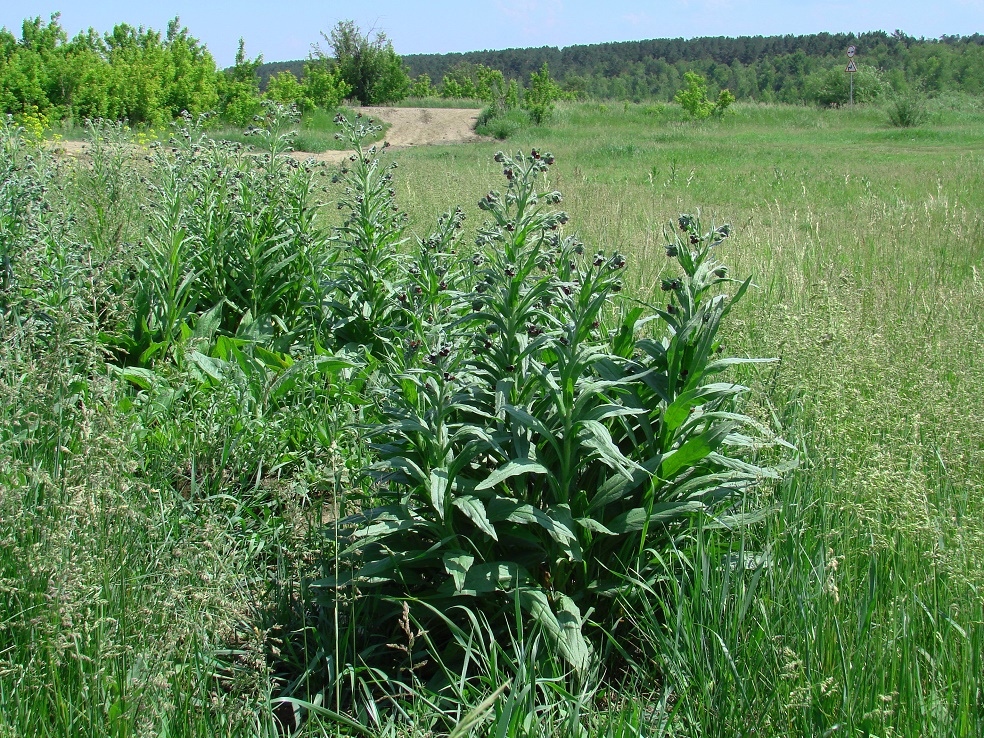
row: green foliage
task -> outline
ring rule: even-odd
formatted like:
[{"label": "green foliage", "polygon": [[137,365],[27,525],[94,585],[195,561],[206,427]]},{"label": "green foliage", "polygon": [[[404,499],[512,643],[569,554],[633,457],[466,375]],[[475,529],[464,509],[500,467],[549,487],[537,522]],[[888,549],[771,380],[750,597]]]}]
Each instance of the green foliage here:
[{"label": "green foliage", "polygon": [[[354,96],[363,105],[376,105],[399,101],[407,96],[411,82],[403,62],[384,33],[378,31],[374,38],[363,34],[353,21],[340,21],[332,30],[330,35],[322,33],[322,37],[329,44],[337,71],[346,84],[350,86]],[[313,52],[316,59],[323,60],[328,58],[317,46]]]},{"label": "green foliage", "polygon": [[721,90],[716,101],[709,100],[707,94],[708,90],[706,80],[697,74],[688,71],[685,75],[686,87],[677,92],[674,99],[679,103],[692,119],[700,121],[713,116],[722,116],[735,100],[734,95],[727,89]]},{"label": "green foliage", "polygon": [[857,64],[858,71],[852,74],[845,72],[843,65],[815,73],[807,77],[803,84],[806,99],[822,106],[834,106],[847,105],[850,100],[851,79],[853,76],[854,102],[858,104],[866,104],[876,102],[884,93],[885,85],[878,70],[866,64]]},{"label": "green foliage", "polygon": [[434,96],[438,91],[432,86],[430,77],[425,74],[420,74],[412,81],[408,96],[418,98],[425,98]]},{"label": "green foliage", "polygon": [[395,203],[392,180],[395,163],[385,166],[380,164],[376,144],[364,149],[364,141],[379,132],[379,127],[373,119],[357,113],[353,123],[340,113],[335,120],[344,129],[337,135],[347,141],[354,150],[337,176],[347,186],[337,208],[344,212],[344,221],[336,229],[334,244],[338,258],[325,282],[322,323],[320,337],[324,345],[363,347],[373,356],[383,353],[386,345],[403,327],[399,306],[394,298],[398,287],[396,280],[400,263],[398,248],[405,241],[404,232],[407,217]]},{"label": "green foliage", "polygon": [[503,140],[515,135],[520,131],[529,127],[530,123],[529,115],[521,109],[512,109],[505,111],[490,106],[484,109],[478,116],[475,129],[477,133]]},{"label": "green foliage", "polygon": [[42,260],[37,261],[35,243],[42,233],[48,220],[45,193],[51,182],[52,174],[40,149],[29,141],[27,133],[8,116],[0,121],[0,215],[0,316],[0,320],[19,322],[19,313],[26,310],[29,315],[35,295],[34,291],[44,272]]},{"label": "green foliage", "polygon": [[284,71],[272,77],[264,94],[266,98],[281,105],[288,106],[293,105],[302,110],[306,107],[305,89],[294,75],[289,71]]},{"label": "green foliage", "polygon": [[256,77],[256,69],[262,62],[262,55],[251,60],[246,54],[244,40],[240,38],[234,66],[222,75],[220,87],[220,111],[225,119],[234,125],[244,129],[260,111],[259,87]]},{"label": "green foliage", "polygon": [[915,94],[900,94],[893,97],[889,102],[887,108],[888,121],[894,126],[900,128],[908,128],[920,126],[925,122],[927,115],[925,101]]},{"label": "green foliage", "polygon": [[739,101],[796,103],[810,100],[803,87],[804,78],[832,67],[844,68],[846,47],[856,45],[861,61],[883,71],[895,90],[922,85],[927,93],[961,92],[979,97],[984,91],[984,46],[979,33],[937,38],[915,38],[902,34],[877,31],[865,33],[825,33],[804,35],[724,37],[680,38],[568,46],[564,48],[546,47],[446,54],[420,54],[405,57],[414,74],[425,73],[438,80],[459,64],[483,64],[502,70],[509,79],[524,79],[547,62],[554,76],[567,91],[593,99],[670,101],[680,88],[686,71],[703,75],[713,89],[730,89]]},{"label": "green foliage", "polygon": [[442,80],[440,87],[440,93],[442,97],[455,99],[457,98],[474,97],[474,89],[469,80],[466,86],[453,77],[449,76],[445,76]]},{"label": "green foliage", "polygon": [[[392,328],[382,324],[371,357],[328,354],[324,343],[342,339],[317,331],[345,292],[334,263],[346,257],[352,234],[326,244],[289,338],[266,320],[222,325],[228,304],[194,313],[153,367],[121,366],[109,335],[130,328],[162,202],[176,203],[186,228],[242,209],[289,232],[291,220],[241,201],[247,195],[224,180],[226,168],[263,199],[293,188],[275,173],[295,122],[270,107],[251,152],[217,152],[198,128],[188,143],[171,143],[191,183],[163,197],[169,169],[146,161],[124,125],[92,126],[84,157],[53,155],[37,144],[43,113],[31,109],[0,130],[0,734],[113,735],[980,735],[984,609],[979,419],[984,413],[979,235],[983,192],[976,157],[984,138],[979,100],[958,96],[935,97],[931,131],[887,128],[883,107],[851,111],[742,104],[728,128],[660,125],[683,117],[678,106],[570,106],[553,130],[540,132],[579,166],[562,176],[584,240],[626,250],[626,268],[580,253],[564,231],[527,229],[519,215],[522,176],[535,154],[501,158],[512,174],[496,197],[481,198],[490,223],[477,250],[460,246],[474,207],[448,211],[427,234],[400,247],[386,273]],[[575,396],[638,411],[629,391],[665,381],[647,341],[684,357],[694,349],[683,323],[705,234],[724,234],[687,218],[666,239],[675,256],[663,258],[652,219],[667,217],[680,198],[713,202],[750,226],[730,254],[738,271],[763,270],[762,289],[748,289],[714,340],[726,341],[730,355],[755,356],[781,346],[782,362],[733,366],[730,381],[757,390],[684,415],[684,422],[731,422],[735,410],[782,429],[803,460],[796,473],[650,533],[641,556],[604,556],[613,596],[577,600],[593,662],[610,657],[606,672],[592,665],[577,682],[573,610],[577,580],[558,581],[568,561],[563,527],[541,527],[559,511],[532,503],[554,494],[558,413],[551,410],[567,388],[556,381],[580,297],[612,284],[597,327],[578,347],[600,352],[587,381],[574,381]],[[449,184],[484,176],[470,157],[434,147],[397,153],[410,174],[413,224],[446,207]],[[386,539],[405,581],[327,588],[310,582],[365,564],[333,522],[394,500],[404,531],[382,512],[362,534],[372,557]],[[464,493],[524,500],[544,517],[492,520],[500,542],[488,539],[460,501],[462,485],[496,484]],[[525,599],[480,577],[486,549],[533,564]],[[642,533],[624,531],[600,505],[590,516],[615,534],[588,538],[580,521],[559,521],[578,537],[584,562]],[[488,383],[509,343],[489,318],[512,314],[525,347],[491,403]],[[637,463],[650,441],[628,443],[628,429],[642,426],[646,413],[600,419],[616,450]],[[621,477],[577,432],[563,435],[590,460],[571,465],[590,491],[593,476]],[[521,277],[505,251],[575,252]],[[777,461],[776,451],[723,444],[706,462]],[[431,493],[441,488],[440,466],[475,453],[446,485],[443,523]],[[542,178],[525,210],[546,220],[558,213]],[[448,428],[446,459],[414,421]],[[716,284],[693,303],[711,308],[739,284]],[[422,486],[399,458],[435,459]],[[453,529],[453,541],[407,533],[429,523]],[[662,464],[651,494],[660,495],[680,481]],[[502,590],[480,596],[455,591],[455,578]],[[507,477],[505,460],[528,448],[529,467]],[[660,429],[679,420],[681,407],[660,401]],[[226,230],[231,240],[264,229],[237,224]],[[865,149],[865,175],[844,176]],[[552,569],[532,555],[537,549],[561,560]],[[453,554],[427,559],[428,543]],[[228,247],[236,271],[245,268],[236,248]]]},{"label": "green foliage", "polygon": [[282,351],[301,335],[311,335],[317,320],[307,307],[319,302],[319,280],[328,259],[324,234],[315,223],[316,208],[312,201],[315,171],[285,156],[296,120],[289,112],[273,108],[252,132],[268,155],[248,156],[236,145],[216,142],[203,135],[199,122],[186,117],[172,139],[173,152],[157,151],[147,235],[138,254],[139,264],[136,277],[135,309],[130,330],[111,339],[127,364],[151,365],[162,357],[181,358],[176,348],[186,342],[208,313],[220,335],[255,337]]},{"label": "green foliage", "polygon": [[[454,258],[461,211],[446,213],[431,236],[421,241],[373,352],[384,357],[378,404],[383,420],[367,429],[379,460],[371,469],[378,504],[340,522],[350,542],[341,555],[353,569],[322,584],[377,593],[379,612],[387,612],[386,597],[409,603],[410,612],[443,652],[435,613],[481,612],[496,633],[503,633],[517,609],[542,632],[552,652],[583,678],[596,662],[593,653],[616,627],[618,613],[605,604],[617,593],[630,596],[624,577],[629,570],[648,571],[649,549],[662,550],[679,522],[718,508],[779,473],[739,460],[742,451],[770,444],[769,432],[734,408],[743,386],[710,380],[724,369],[756,360],[719,357],[718,327],[750,283],[745,280],[732,298],[716,291],[730,280],[711,252],[729,235],[727,226],[704,232],[697,218],[680,217],[682,237],[671,238],[666,250],[680,265],[681,275],[664,283],[671,304],[645,319],[642,308],[617,304],[626,260],[620,253],[585,255],[582,243],[559,232],[569,216],[553,208],[562,195],[539,189],[554,157],[534,149],[530,155],[496,155],[507,182],[505,194],[493,189],[478,204],[490,216],[477,235],[478,252],[466,263]],[[369,188],[353,188],[353,197],[367,213],[387,211],[390,196],[368,180]],[[364,645],[368,653],[394,638],[399,608],[382,620]],[[663,335],[640,333],[642,324],[661,320]]]},{"label": "green foliage", "polygon": [[463,62],[453,67],[443,78],[440,88],[441,96],[447,98],[471,98],[483,101],[503,111],[517,106],[518,98],[509,105],[506,99],[508,92],[508,85],[501,70],[493,69],[482,64],[474,64]]},{"label": "green foliage", "polygon": [[327,59],[315,58],[304,65],[303,88],[304,97],[310,104],[326,111],[334,111],[352,92],[353,87],[343,79],[341,73],[331,65]]},{"label": "green foliage", "polygon": [[166,33],[121,24],[101,37],[92,30],[79,34],[69,42],[55,14],[47,25],[38,18],[23,23],[22,37],[18,43],[5,31],[5,42],[0,41],[0,105],[5,111],[16,112],[34,107],[53,118],[71,117],[78,121],[88,118],[106,118],[153,125],[171,120],[183,110],[195,114],[214,109],[218,101],[218,83],[215,62],[205,47],[174,19],[169,22]]},{"label": "green foliage", "polygon": [[544,63],[540,71],[531,73],[528,87],[524,92],[521,107],[527,111],[534,124],[539,126],[549,122],[554,110],[555,102],[562,97],[562,92],[550,77],[548,66]]}]

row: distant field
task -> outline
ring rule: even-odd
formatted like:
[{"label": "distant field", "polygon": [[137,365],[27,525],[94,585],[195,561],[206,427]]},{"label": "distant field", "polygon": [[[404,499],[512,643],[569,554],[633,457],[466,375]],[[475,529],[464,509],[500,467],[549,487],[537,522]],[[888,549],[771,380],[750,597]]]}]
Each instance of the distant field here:
[{"label": "distant field", "polygon": [[[385,154],[398,164],[391,185],[414,233],[425,235],[448,207],[463,206],[467,251],[484,216],[476,203],[503,179],[496,150],[552,152],[557,158],[549,176],[587,249],[627,255],[626,296],[661,308],[667,300],[659,285],[667,265],[663,234],[680,214],[699,211],[706,224],[733,224],[721,256],[736,278],[752,274],[754,286],[724,327],[729,355],[777,357],[780,361],[730,375],[753,390],[743,410],[776,429],[798,450],[799,469],[746,506],[765,513],[761,521],[730,536],[725,525],[685,529],[665,556],[664,608],[625,616],[662,657],[648,672],[625,674],[581,702],[559,682],[540,682],[530,698],[551,706],[502,728],[504,735],[538,735],[538,721],[604,736],[979,736],[984,730],[984,277],[984,108],[970,97],[951,107],[938,106],[919,129],[893,129],[881,108],[832,109],[739,103],[725,120],[688,123],[675,105],[562,104],[549,127],[524,129],[505,142],[418,147]],[[234,415],[257,391],[263,403],[275,387],[231,384],[220,408],[183,388],[149,401],[104,368],[109,354],[92,335],[90,310],[102,316],[124,308],[92,299],[101,273],[90,251],[72,246],[62,261],[28,263],[47,302],[28,294],[37,335],[5,327],[0,355],[0,547],[0,735],[275,735],[291,706],[273,703],[283,691],[339,668],[302,578],[330,573],[333,553],[320,531],[363,459],[358,433],[335,437],[337,402],[314,392],[302,418],[278,416],[269,436],[293,423],[308,439],[257,485],[236,476],[256,453],[233,442],[271,443],[257,414]],[[126,198],[94,195],[92,171],[110,182],[111,167],[73,174],[80,227],[105,236],[121,260],[138,247],[144,216]],[[431,736],[432,705],[417,702],[406,720],[355,730],[325,709],[312,709],[298,735]],[[327,206],[316,226],[337,225],[339,187],[325,181]],[[182,456],[186,448],[213,449],[204,471]],[[177,369],[161,369],[164,379],[177,382]],[[194,375],[208,384],[208,362]],[[322,377],[317,391],[338,389]]]}]

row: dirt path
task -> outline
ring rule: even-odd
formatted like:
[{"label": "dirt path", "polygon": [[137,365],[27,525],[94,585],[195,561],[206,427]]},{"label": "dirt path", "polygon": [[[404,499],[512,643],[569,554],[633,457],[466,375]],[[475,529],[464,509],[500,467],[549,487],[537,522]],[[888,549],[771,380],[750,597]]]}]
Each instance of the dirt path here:
[{"label": "dirt path", "polygon": [[[364,115],[392,125],[384,138],[394,148],[405,148],[421,145],[448,145],[492,140],[474,133],[473,128],[480,110],[473,109],[365,107],[358,110]],[[338,151],[328,151],[318,154],[295,152],[294,157],[302,160],[312,158],[318,161],[339,162],[348,156],[350,152]],[[55,148],[69,155],[77,155],[85,151],[86,143],[77,141],[60,141]]]},{"label": "dirt path", "polygon": [[[476,109],[364,107],[358,110],[364,115],[392,125],[384,137],[393,147],[404,148],[421,145],[443,145],[487,141],[491,139],[476,134],[473,129],[480,111]],[[297,158],[313,158],[319,161],[336,162],[343,160],[348,154],[340,151],[329,151],[319,154],[305,154],[297,151]]]}]

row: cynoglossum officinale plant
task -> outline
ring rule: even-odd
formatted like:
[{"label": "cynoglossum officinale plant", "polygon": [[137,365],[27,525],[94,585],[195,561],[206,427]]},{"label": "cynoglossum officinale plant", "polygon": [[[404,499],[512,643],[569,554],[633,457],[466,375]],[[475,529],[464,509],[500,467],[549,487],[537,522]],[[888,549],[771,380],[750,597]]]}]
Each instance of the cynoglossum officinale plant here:
[{"label": "cynoglossum officinale plant", "polygon": [[[376,481],[373,505],[339,523],[348,531],[350,570],[321,583],[333,587],[357,585],[361,592],[409,600],[415,617],[439,632],[432,610],[479,609],[505,629],[518,608],[541,628],[558,655],[580,674],[587,673],[599,642],[591,633],[612,630],[617,615],[607,603],[628,586],[625,573],[645,571],[650,550],[668,543],[675,522],[713,508],[779,473],[753,464],[746,452],[775,441],[768,430],[733,408],[744,387],[710,379],[729,366],[750,360],[720,357],[717,335],[722,319],[750,285],[745,280],[731,297],[716,289],[731,281],[711,254],[728,234],[727,226],[703,232],[697,218],[684,215],[666,250],[681,272],[663,285],[670,294],[668,307],[649,311],[622,299],[624,255],[591,251],[564,230],[569,215],[555,208],[563,197],[543,184],[555,157],[535,149],[528,154],[495,155],[506,183],[484,195],[478,205],[488,218],[478,232],[475,253],[450,295],[437,289],[441,319],[412,339],[418,343],[414,361],[391,365],[379,405],[384,419],[370,429],[378,461],[368,471]],[[384,640],[392,634],[380,627],[374,637]],[[403,606],[392,608],[394,628]]]}]

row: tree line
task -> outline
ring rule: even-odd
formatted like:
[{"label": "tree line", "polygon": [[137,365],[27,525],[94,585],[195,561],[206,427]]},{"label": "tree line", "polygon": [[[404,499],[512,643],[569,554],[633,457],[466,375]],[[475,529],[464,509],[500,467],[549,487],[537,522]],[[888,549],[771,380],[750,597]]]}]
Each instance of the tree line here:
[{"label": "tree line", "polygon": [[40,18],[24,20],[19,38],[5,28],[0,29],[0,113],[55,120],[111,119],[158,126],[186,111],[194,115],[214,110],[230,123],[246,126],[258,113],[264,98],[306,109],[332,109],[348,98],[363,104],[385,104],[412,97],[476,98],[501,111],[518,107],[547,110],[554,99],[673,100],[696,73],[715,95],[726,90],[738,100],[832,103],[846,102],[845,50],[850,44],[857,47],[856,101],[874,101],[883,91],[984,94],[984,35],[914,38],[902,32],[730,38],[664,39],[587,45],[399,56],[384,33],[365,34],[351,21],[343,21],[321,36],[325,47],[315,43],[307,60],[263,64],[262,57],[250,58],[241,39],[234,66],[220,71],[208,49],[174,18],[163,32],[122,24],[101,35],[91,28],[69,39],[55,14],[47,23]]},{"label": "tree line", "polygon": [[0,29],[0,113],[35,121],[106,119],[153,126],[173,120],[185,111],[193,115],[215,111],[230,123],[245,126],[260,112],[264,98],[300,107],[334,109],[345,99],[353,98],[364,104],[392,102],[406,97],[411,83],[403,63],[384,34],[365,35],[350,21],[341,22],[328,34],[321,34],[327,48],[317,45],[297,76],[284,72],[270,79],[262,91],[257,73],[263,57],[249,58],[241,38],[233,67],[220,71],[208,49],[174,18],[163,33],[147,28],[120,24],[102,35],[91,28],[69,39],[55,13],[47,23],[39,17],[23,21],[20,38],[5,28]]},{"label": "tree line", "polygon": [[509,79],[522,79],[547,63],[553,75],[567,91],[586,98],[641,100],[651,99],[670,100],[683,85],[687,71],[699,74],[717,89],[728,89],[740,100],[795,102],[823,102],[823,89],[828,86],[831,71],[843,76],[848,45],[858,47],[857,63],[876,77],[879,85],[899,91],[915,90],[932,93],[956,91],[974,95],[984,94],[984,35],[946,36],[939,39],[914,38],[898,30],[891,34],[884,32],[761,37],[666,39],[554,47],[478,51],[465,53],[405,55],[404,59],[412,76],[424,74],[439,80],[461,64],[479,64],[498,69]]}]

